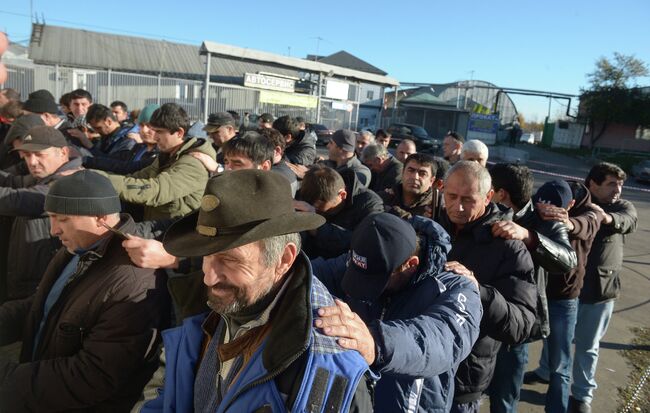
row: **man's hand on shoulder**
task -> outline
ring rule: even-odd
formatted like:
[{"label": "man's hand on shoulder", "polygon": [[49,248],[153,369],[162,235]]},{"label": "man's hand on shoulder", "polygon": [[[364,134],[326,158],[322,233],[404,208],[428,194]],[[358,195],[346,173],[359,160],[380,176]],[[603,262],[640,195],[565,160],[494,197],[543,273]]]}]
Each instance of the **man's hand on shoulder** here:
[{"label": "man's hand on shoulder", "polygon": [[474,283],[477,289],[479,288],[479,282],[475,277],[473,272],[464,266],[464,265],[457,261],[450,261],[445,264],[445,270],[464,276]]},{"label": "man's hand on shoulder", "polygon": [[612,223],[613,221],[613,217],[609,214],[604,211],[600,206],[594,203],[592,203],[592,207],[596,212],[598,216],[602,223],[603,224],[607,225]]},{"label": "man's hand on shoulder", "polygon": [[133,235],[129,235],[130,239],[122,241],[122,245],[126,250],[133,263],[142,268],[158,269],[161,268],[178,268],[178,258],[167,253],[161,242],[151,239],[145,239]]},{"label": "man's hand on shoulder", "polygon": [[517,224],[512,221],[497,221],[492,226],[492,232],[493,236],[503,238],[509,240],[519,240],[523,241],[528,248],[532,242],[531,233],[525,228]]},{"label": "man's hand on shoulder", "polygon": [[373,364],[376,358],[375,347],[375,341],[367,326],[356,313],[352,312],[348,305],[339,299],[335,299],[336,306],[320,308],[318,311],[319,318],[315,320],[315,326],[322,329],[327,336],[338,337],[337,342],[344,348],[358,351],[363,357],[369,365]]}]

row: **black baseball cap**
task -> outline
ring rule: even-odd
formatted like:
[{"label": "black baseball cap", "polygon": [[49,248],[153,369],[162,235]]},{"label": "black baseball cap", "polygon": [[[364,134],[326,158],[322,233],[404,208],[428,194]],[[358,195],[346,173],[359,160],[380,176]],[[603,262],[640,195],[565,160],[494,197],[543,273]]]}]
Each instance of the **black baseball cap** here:
[{"label": "black baseball cap", "polygon": [[207,123],[203,128],[207,133],[211,133],[215,131],[220,127],[226,125],[230,125],[234,127],[236,125],[236,121],[230,113],[226,112],[218,112],[209,115]]},{"label": "black baseball cap", "polygon": [[22,139],[23,144],[16,149],[18,150],[28,152],[39,152],[52,147],[60,147],[58,148],[69,146],[63,134],[58,130],[48,126],[37,126],[29,129],[26,134]]},{"label": "black baseball cap", "polygon": [[334,132],[330,139],[340,148],[348,152],[354,152],[356,144],[356,136],[354,132],[350,130],[346,129],[341,129]]},{"label": "black baseball cap", "polygon": [[396,270],[415,252],[417,244],[417,236],[413,227],[406,221],[394,215],[387,213],[378,213],[366,217],[353,232],[346,271],[342,280],[342,290],[352,298],[367,301],[374,301],[381,296],[392,274]]},{"label": "black baseball cap", "polygon": [[269,113],[264,113],[260,115],[258,119],[265,123],[271,123],[274,121],[274,117]]},{"label": "black baseball cap", "polygon": [[21,116],[17,119],[16,119],[7,133],[4,144],[11,146],[12,142],[17,139],[22,139],[28,132],[32,127],[40,126],[44,125],[44,122],[39,114],[27,114]]}]

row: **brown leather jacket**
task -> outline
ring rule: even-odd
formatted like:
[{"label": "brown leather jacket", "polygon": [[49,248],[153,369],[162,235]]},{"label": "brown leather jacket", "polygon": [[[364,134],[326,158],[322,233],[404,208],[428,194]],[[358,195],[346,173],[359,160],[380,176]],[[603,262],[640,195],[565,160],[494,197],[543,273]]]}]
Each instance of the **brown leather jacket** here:
[{"label": "brown leather jacket", "polygon": [[[73,255],[61,248],[51,261],[35,294],[26,299],[8,302],[0,306],[0,345],[23,340],[19,363],[0,361],[0,412],[27,411],[69,411],[118,412],[130,410],[156,367],[159,329],[164,327],[169,311],[163,277],[157,277],[152,270],[135,267],[121,245],[121,239],[109,234],[95,249],[82,254],[74,274],[69,279],[56,303],[52,306],[42,331],[38,347],[34,349],[33,344],[41,322],[44,304],[53,285]],[[136,225],[128,215],[123,215],[119,228],[124,232],[133,233]]]}]

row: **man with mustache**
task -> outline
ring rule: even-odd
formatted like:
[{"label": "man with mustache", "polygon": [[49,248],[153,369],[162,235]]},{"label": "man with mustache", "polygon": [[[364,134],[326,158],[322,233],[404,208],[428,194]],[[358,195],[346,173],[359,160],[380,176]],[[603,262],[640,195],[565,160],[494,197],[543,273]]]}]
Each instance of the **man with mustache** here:
[{"label": "man with mustache", "polygon": [[322,411],[326,405],[334,411],[371,411],[370,397],[363,375],[368,371],[369,355],[345,349],[314,326],[314,316],[319,308],[334,305],[333,297],[312,274],[309,260],[301,251],[300,231],[315,229],[324,223],[324,218],[312,213],[294,211],[290,185],[284,177],[274,172],[258,170],[225,171],[209,180],[198,212],[177,221],[165,235],[164,248],[174,256],[203,257],[203,281],[206,287],[209,312],[186,318],[181,326],[164,332],[163,366],[144,390],[144,400],[134,411],[150,412],[163,411],[210,411],[233,412]]},{"label": "man with mustache", "polygon": [[403,218],[410,218],[413,214],[432,218],[433,211],[441,203],[436,189],[440,188],[442,180],[436,180],[437,168],[437,163],[433,156],[421,153],[416,153],[411,155],[406,159],[402,173],[401,183],[397,183],[392,187],[378,193],[383,200],[386,211],[393,213]]}]

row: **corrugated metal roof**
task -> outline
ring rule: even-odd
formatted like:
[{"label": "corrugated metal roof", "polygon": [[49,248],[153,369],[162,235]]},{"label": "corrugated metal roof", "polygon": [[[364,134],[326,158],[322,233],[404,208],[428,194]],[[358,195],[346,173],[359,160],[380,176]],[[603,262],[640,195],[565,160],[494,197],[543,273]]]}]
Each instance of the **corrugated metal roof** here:
[{"label": "corrugated metal roof", "polygon": [[103,33],[57,26],[33,24],[29,56],[35,63],[94,69],[107,69],[152,74],[162,73],[169,76],[199,79],[203,79],[205,75],[205,58],[200,55],[200,51],[205,49],[206,43],[221,51],[213,56],[211,63],[211,81],[242,84],[243,73],[269,72],[294,77],[301,77],[301,72],[308,71],[316,73],[332,73],[337,76],[387,85],[397,85],[397,81],[391,78],[325,64],[317,62],[306,62],[313,66],[303,65],[304,59],[288,58],[270,53],[206,42],[200,48],[196,46],[137,37]]},{"label": "corrugated metal roof", "polygon": [[[200,75],[205,73],[203,59],[199,55],[197,46],[112,34],[101,33],[85,30],[46,25],[40,25],[34,24],[29,56],[35,63],[54,64],[83,68],[92,68],[154,73],[161,72],[171,74]],[[41,29],[41,34],[35,34]]]},{"label": "corrugated metal roof", "polygon": [[384,71],[345,51],[341,50],[341,51],[325,57],[318,58],[318,61],[325,63],[370,73],[381,75],[388,75]]},{"label": "corrugated metal roof", "polygon": [[400,85],[398,81],[390,77],[337,66],[316,61],[316,62],[298,58],[279,55],[267,52],[227,45],[208,41],[204,41],[201,47],[201,53],[205,54],[209,53],[215,56],[222,57],[235,57],[248,61],[259,62],[267,65],[269,64],[278,67],[291,68],[309,72],[330,74],[337,77],[390,86]]}]

